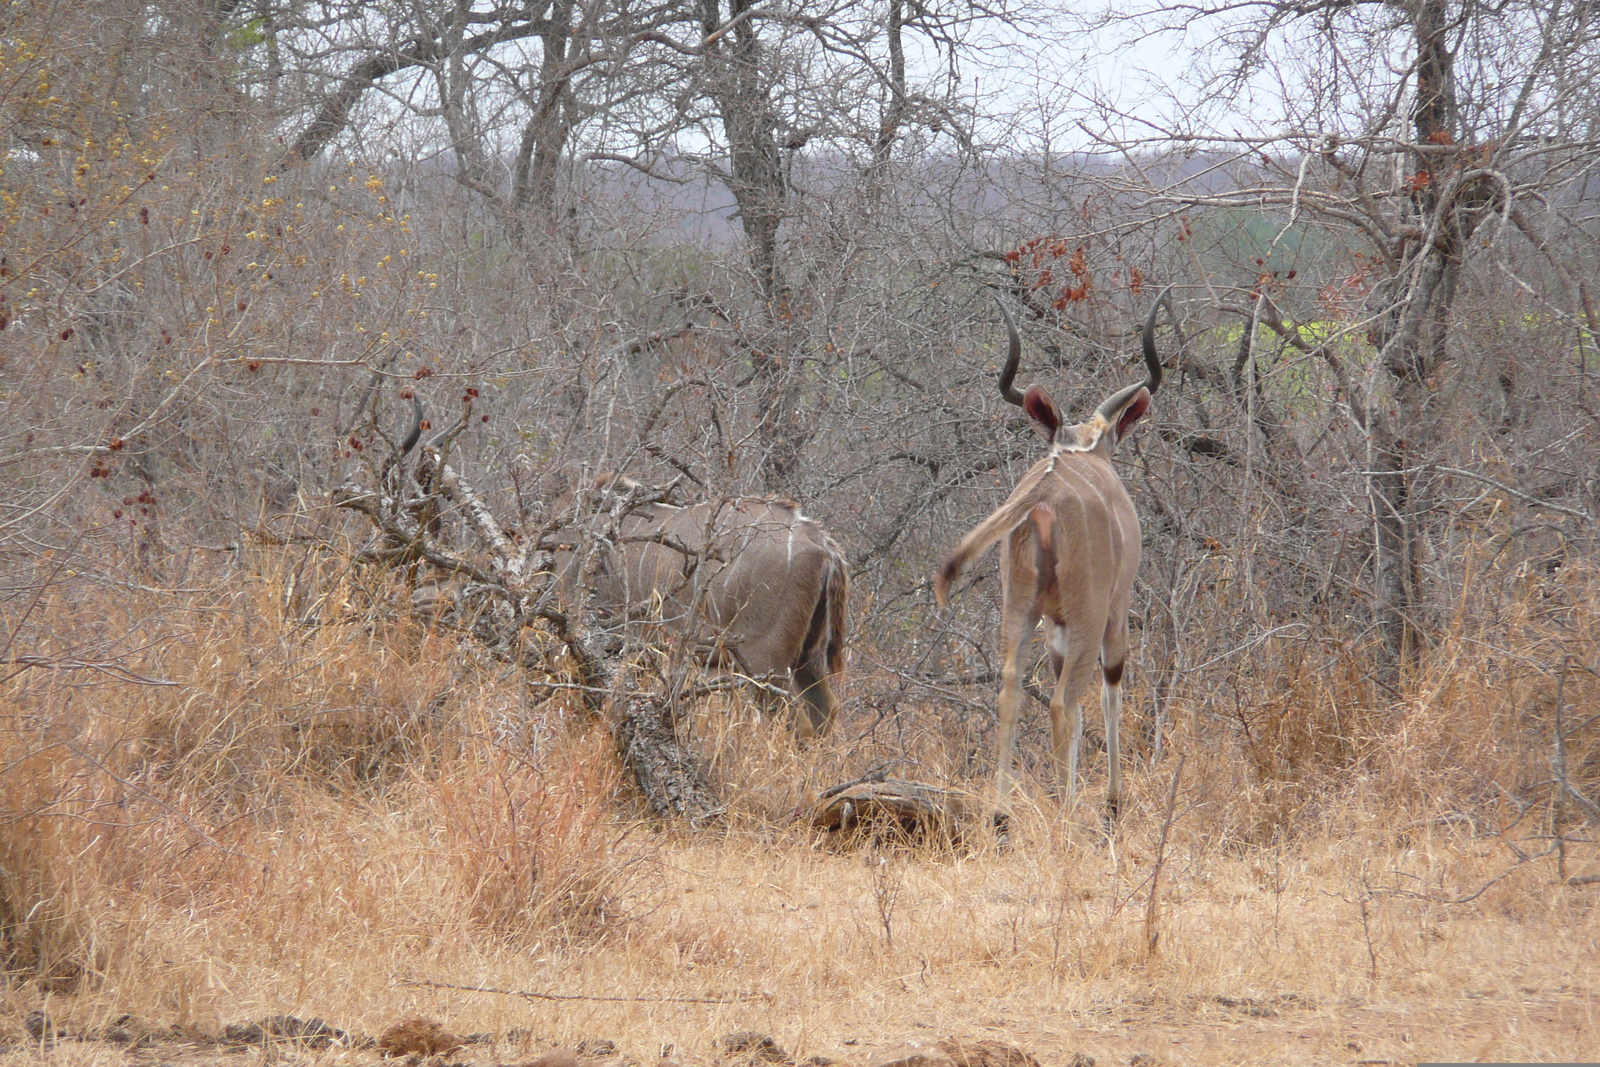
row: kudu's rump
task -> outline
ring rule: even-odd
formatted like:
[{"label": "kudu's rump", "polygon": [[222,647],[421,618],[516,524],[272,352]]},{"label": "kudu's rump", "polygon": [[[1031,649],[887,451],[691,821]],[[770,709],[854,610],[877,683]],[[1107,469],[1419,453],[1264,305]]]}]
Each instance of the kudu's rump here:
[{"label": "kudu's rump", "polygon": [[844,665],[847,575],[843,553],[824,529],[787,501],[738,497],[681,507],[663,503],[637,504],[627,510],[600,551],[592,582],[602,610],[619,618],[667,627],[707,646],[709,664],[765,682],[789,685],[805,708],[795,724],[802,740],[828,731],[837,712]]}]

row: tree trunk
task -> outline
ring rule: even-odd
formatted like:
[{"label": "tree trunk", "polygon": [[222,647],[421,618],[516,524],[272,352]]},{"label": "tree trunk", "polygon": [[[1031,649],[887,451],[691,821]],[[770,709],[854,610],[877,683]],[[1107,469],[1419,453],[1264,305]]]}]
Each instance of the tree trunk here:
[{"label": "tree trunk", "polygon": [[1426,634],[1423,577],[1421,568],[1423,528],[1430,510],[1417,466],[1434,438],[1427,413],[1431,379],[1445,358],[1451,312],[1466,241],[1474,222],[1457,196],[1441,196],[1441,170],[1427,148],[1454,145],[1458,134],[1453,57],[1447,46],[1448,13],[1445,0],[1415,0],[1410,8],[1417,51],[1414,173],[1410,180],[1415,225],[1423,236],[1408,242],[1384,293],[1389,302],[1374,338],[1395,390],[1395,419],[1373,417],[1370,484],[1375,544],[1375,580],[1389,679],[1392,684],[1413,661]]},{"label": "tree trunk", "polygon": [[720,0],[701,0],[702,29],[709,40],[706,57],[710,91],[720,113],[729,153],[729,171],[724,181],[737,202],[752,269],[767,310],[766,343],[751,347],[752,371],[759,392],[762,478],[770,492],[791,495],[796,491],[803,453],[811,433],[800,416],[800,382],[792,362],[791,310],[779,263],[778,234],[786,208],[788,192],[768,87],[765,82],[754,0],[729,0],[729,21],[732,28],[722,33]]},{"label": "tree trunk", "polygon": [[671,703],[655,699],[632,698],[620,707],[613,725],[613,732],[624,767],[631,773],[653,811],[659,816],[683,818],[693,829],[720,822],[726,814],[726,807],[717,801],[706,772],[699,762],[678,743],[675,716]]},{"label": "tree trunk", "polygon": [[881,181],[902,121],[906,107],[905,92],[905,64],[903,44],[903,12],[904,0],[890,0],[887,15],[886,31],[889,60],[890,97],[881,116],[877,137],[873,147],[873,170],[875,179]]},{"label": "tree trunk", "polygon": [[519,243],[554,232],[560,220],[556,216],[556,188],[560,161],[570,139],[571,123],[568,110],[572,72],[569,64],[574,36],[571,26],[574,10],[572,0],[559,0],[552,6],[550,24],[542,35],[543,52],[533,112],[525,126],[515,165],[512,195],[513,238]]},{"label": "tree trunk", "polygon": [[[777,237],[785,206],[786,189],[773,114],[761,67],[761,48],[756,19],[748,12],[755,7],[753,0],[730,0],[729,19],[733,28],[706,47],[710,90],[719,110],[730,156],[727,184],[736,201],[749,246],[750,263],[768,304],[778,304],[783,290],[777,263]],[[722,28],[720,0],[701,0],[702,29],[710,39]]]}]

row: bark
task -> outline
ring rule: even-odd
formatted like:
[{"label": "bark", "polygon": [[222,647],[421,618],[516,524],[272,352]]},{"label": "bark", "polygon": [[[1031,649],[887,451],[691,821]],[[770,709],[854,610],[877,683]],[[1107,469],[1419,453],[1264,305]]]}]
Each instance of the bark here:
[{"label": "bark", "polygon": [[452,17],[444,32],[443,49],[446,59],[437,72],[443,116],[457,163],[456,179],[479,194],[499,211],[504,209],[503,197],[493,177],[491,161],[485,152],[480,135],[482,124],[478,118],[470,90],[472,79],[467,62],[470,52],[465,46],[465,30],[472,13],[472,0],[456,0]]},{"label": "bark", "polygon": [[921,782],[888,778],[883,765],[861,777],[823,790],[811,811],[812,828],[832,835],[840,843],[884,845],[918,845],[947,848],[959,847],[972,839],[979,824],[981,805],[974,804],[971,794]]},{"label": "bark", "polygon": [[707,773],[699,761],[678,742],[675,717],[670,702],[654,699],[632,698],[622,706],[614,722],[613,733],[623,765],[631,774],[653,811],[660,816],[684,819],[693,828],[719,823],[725,817],[726,807],[717,801]]},{"label": "bark", "polygon": [[1448,188],[1448,181],[1437,161],[1445,157],[1423,148],[1453,145],[1459,137],[1453,57],[1447,43],[1448,15],[1446,0],[1414,0],[1409,9],[1417,52],[1413,129],[1417,146],[1411,200],[1413,221],[1423,237],[1410,241],[1382,295],[1388,304],[1374,338],[1395,390],[1396,410],[1393,421],[1376,414],[1369,428],[1372,440],[1370,490],[1373,513],[1376,587],[1389,679],[1395,682],[1421,649],[1427,630],[1421,565],[1423,528],[1430,510],[1417,466],[1433,441],[1427,411],[1431,379],[1446,358],[1450,318],[1467,239],[1482,213]]},{"label": "bark", "polygon": [[1384,422],[1374,425],[1371,469],[1368,476],[1373,510],[1375,546],[1374,568],[1389,683],[1398,681],[1399,672],[1410,664],[1419,650],[1421,603],[1417,543],[1417,507],[1413,494],[1414,476],[1410,469],[1410,442],[1394,433]]},{"label": "bark", "polygon": [[717,35],[722,26],[720,0],[701,0],[702,29],[708,41],[705,52],[710,93],[718,108],[728,146],[730,168],[725,182],[736,200],[749,247],[750,262],[764,296],[771,305],[779,302],[783,291],[777,260],[777,238],[785,207],[786,189],[771,102],[763,77],[757,19],[751,14],[755,0],[729,0],[729,21],[734,25],[730,32]]},{"label": "bark", "polygon": [[347,126],[352,112],[367,90],[383,78],[409,67],[426,61],[428,49],[415,47],[408,51],[379,52],[365,57],[348,72],[337,87],[326,96],[313,119],[296,139],[284,161],[285,166],[309,161],[317,157]]},{"label": "bark", "polygon": [[887,16],[886,30],[889,59],[890,99],[884,109],[873,153],[873,171],[880,176],[889,160],[906,108],[905,64],[903,42],[904,0],[890,0]]},{"label": "bark", "polygon": [[788,192],[769,89],[765,79],[755,0],[729,0],[727,27],[721,22],[721,0],[700,0],[701,25],[707,42],[703,52],[709,92],[720,114],[729,153],[728,171],[723,180],[737,202],[751,265],[766,311],[764,339],[751,347],[751,360],[760,411],[760,429],[763,445],[762,478],[770,492],[792,496],[796,489],[806,445],[812,433],[801,414],[801,380],[795,370],[788,293],[779,264],[778,235],[787,205]]},{"label": "bark", "polygon": [[[296,138],[279,167],[284,169],[315,159],[349,126],[353,112],[367,91],[384,78],[413,67],[436,63],[446,55],[444,43],[437,37],[418,36],[396,48],[375,48],[356,62],[334,88],[325,95],[312,120]],[[499,44],[549,32],[551,20],[541,18],[509,23],[463,40],[459,48],[466,54],[481,52]]]},{"label": "bark", "polygon": [[[572,131],[569,112],[572,71],[570,60],[575,35],[569,27],[573,16],[573,0],[558,0],[553,7],[550,27],[542,36],[543,50],[532,114],[524,128],[516,160],[512,192],[513,234],[519,241],[555,230],[557,221],[555,209],[558,168]],[[526,223],[533,222],[532,233]]]}]

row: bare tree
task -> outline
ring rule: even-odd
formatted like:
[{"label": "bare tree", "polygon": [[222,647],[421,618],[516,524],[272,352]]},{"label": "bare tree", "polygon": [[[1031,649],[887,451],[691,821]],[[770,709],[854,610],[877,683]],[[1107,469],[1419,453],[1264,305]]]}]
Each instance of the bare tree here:
[{"label": "bare tree", "polygon": [[[1192,240],[1185,252],[1203,285],[1246,324],[1236,369],[1254,376],[1261,327],[1323,364],[1332,375],[1335,402],[1350,420],[1367,494],[1372,591],[1388,660],[1396,668],[1411,663],[1431,631],[1428,559],[1440,516],[1434,505],[1446,432],[1436,395],[1447,364],[1461,352],[1459,299],[1470,270],[1504,274],[1573,326],[1595,326],[1585,280],[1554,263],[1546,235],[1592,194],[1600,148],[1593,136],[1595,113],[1582,81],[1600,65],[1600,29],[1585,5],[1382,2],[1158,9],[1143,16],[1180,26],[1221,28],[1238,49],[1208,85],[1214,99],[1230,106],[1250,91],[1275,95],[1286,107],[1284,132],[1247,136],[1192,120],[1166,130],[1162,138],[1208,153],[1204,169],[1146,162],[1126,189],[1160,220],[1188,212],[1265,211],[1276,235],[1255,263],[1206,261]],[[1277,478],[1294,478],[1276,405],[1233,374],[1231,391],[1244,402]],[[1327,250],[1350,265],[1340,276],[1326,257],[1296,282],[1286,235],[1315,229]],[[1547,281],[1529,282],[1513,264],[1517,242],[1528,242],[1551,262]],[[1360,300],[1331,332],[1315,324],[1351,296]],[[1132,152],[1142,148],[1108,135],[1104,143]]]}]

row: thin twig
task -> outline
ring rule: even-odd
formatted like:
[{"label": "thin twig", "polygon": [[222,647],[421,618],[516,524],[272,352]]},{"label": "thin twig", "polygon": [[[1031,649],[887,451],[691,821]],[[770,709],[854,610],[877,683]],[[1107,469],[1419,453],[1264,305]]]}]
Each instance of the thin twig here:
[{"label": "thin twig", "polygon": [[579,1001],[625,1003],[674,1003],[719,1004],[742,1002],[765,999],[760,993],[741,993],[720,997],[620,996],[565,994],[464,985],[421,979],[401,979],[400,985],[520,996],[526,998],[553,1001]]},{"label": "thin twig", "polygon": [[[1513,846],[1513,850],[1518,854],[1519,859],[1505,870],[1470,893],[1459,897],[1445,897],[1430,893],[1420,893],[1399,888],[1381,891],[1393,896],[1445,905],[1460,905],[1475,901],[1491,888],[1514,873],[1526,864],[1553,855],[1557,848],[1553,845],[1537,853],[1527,853]],[[1370,893],[1381,892],[1372,890],[1368,887]]]},{"label": "thin twig", "polygon": [[1367,880],[1366,865],[1363,862],[1362,877],[1362,892],[1358,900],[1358,904],[1365,942],[1369,954],[1370,966],[1369,978],[1375,982],[1379,977],[1379,961],[1372,933],[1369,903],[1373,898],[1373,892]]},{"label": "thin twig", "polygon": [[1566,852],[1566,843],[1563,831],[1565,793],[1570,787],[1567,777],[1563,718],[1564,688],[1571,655],[1563,656],[1563,662],[1558,677],[1556,689],[1553,731],[1553,750],[1551,760],[1552,769],[1559,786],[1553,792],[1550,817],[1551,831],[1556,841],[1558,880],[1567,881]]},{"label": "thin twig", "polygon": [[1160,935],[1157,926],[1158,912],[1159,878],[1164,865],[1166,844],[1173,821],[1179,782],[1186,758],[1185,752],[1181,756],[1169,782],[1164,816],[1148,891],[1145,927],[1146,953],[1147,957],[1155,954]]},{"label": "thin twig", "polygon": [[854,779],[830,787],[819,794],[819,800],[827,800],[845,791],[858,785],[883,782],[887,776],[888,771],[896,761],[891,760],[880,764]]},{"label": "thin twig", "polygon": [[1442,473],[1472,479],[1515,497],[1533,506],[1542,507],[1564,514],[1592,522],[1595,517],[1586,511],[1548,501],[1518,490],[1497,480],[1470,470],[1438,465],[1435,469]]},{"label": "thin twig", "polygon": [[21,656],[7,659],[0,659],[0,664],[19,667],[18,671],[1,678],[0,682],[6,681],[27,669],[36,668],[55,670],[89,670],[104,673],[122,681],[151,686],[177,686],[177,681],[149,678],[137,674],[115,663],[32,656]]}]

